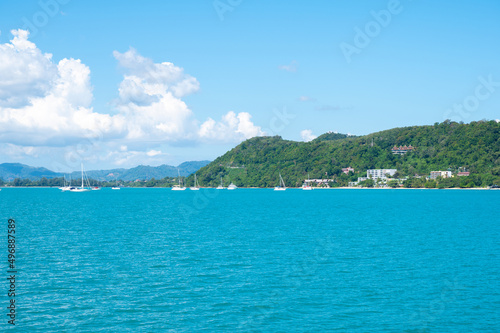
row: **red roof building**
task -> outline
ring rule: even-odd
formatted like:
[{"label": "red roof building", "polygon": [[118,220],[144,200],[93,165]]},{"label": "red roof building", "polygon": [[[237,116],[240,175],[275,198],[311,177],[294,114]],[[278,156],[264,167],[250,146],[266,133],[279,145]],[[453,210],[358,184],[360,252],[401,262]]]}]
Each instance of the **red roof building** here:
[{"label": "red roof building", "polygon": [[400,147],[394,146],[391,150],[394,155],[395,154],[405,154],[409,151],[411,151],[415,149],[415,147],[404,145],[406,146],[398,146]]}]

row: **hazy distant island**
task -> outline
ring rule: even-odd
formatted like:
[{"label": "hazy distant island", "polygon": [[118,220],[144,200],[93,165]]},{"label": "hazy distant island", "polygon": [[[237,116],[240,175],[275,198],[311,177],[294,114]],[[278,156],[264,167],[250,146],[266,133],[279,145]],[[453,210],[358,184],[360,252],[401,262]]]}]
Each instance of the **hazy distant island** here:
[{"label": "hazy distant island", "polygon": [[[332,188],[344,187],[395,188],[460,188],[495,187],[500,185],[500,124],[496,121],[479,121],[466,124],[447,120],[433,125],[396,128],[362,136],[353,136],[337,133],[326,133],[309,142],[300,142],[285,140],[278,136],[270,137],[255,137],[245,141],[213,161],[189,162],[190,169],[179,167],[182,184],[192,187],[195,172],[201,187],[217,187],[221,182],[226,186],[232,182],[239,187],[267,188],[277,186],[280,173],[287,187],[300,187],[306,184],[313,187]],[[97,186],[170,187],[178,183],[177,167],[166,166],[158,167],[169,171],[168,175],[158,173],[155,167],[140,166],[128,172],[93,171],[88,173],[91,182]],[[37,176],[5,179],[5,171],[0,164],[0,186],[62,186],[64,179],[61,174],[52,174],[46,169],[38,172]],[[108,179],[101,179],[104,174],[108,175]],[[77,174],[73,179],[78,184]]]}]

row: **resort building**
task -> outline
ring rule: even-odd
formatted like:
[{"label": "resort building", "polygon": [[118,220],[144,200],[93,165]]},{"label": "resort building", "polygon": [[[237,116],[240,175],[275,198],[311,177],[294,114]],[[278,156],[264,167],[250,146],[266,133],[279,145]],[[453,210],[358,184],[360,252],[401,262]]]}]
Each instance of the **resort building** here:
[{"label": "resort building", "polygon": [[328,184],[329,182],[333,182],[336,180],[332,179],[305,179],[305,183],[311,184],[309,183],[324,184]]},{"label": "resort building", "polygon": [[452,172],[450,171],[431,171],[430,174],[430,179],[435,179],[439,177],[446,178],[450,178],[452,176]]},{"label": "resort building", "polygon": [[354,172],[354,168],[350,167],[346,168],[342,168],[342,172],[346,174],[348,174],[350,172]]},{"label": "resort building", "polygon": [[411,151],[415,149],[415,147],[404,145],[406,146],[398,146],[400,147],[394,146],[391,150],[393,154],[398,154],[402,155],[408,153],[406,152]]},{"label": "resort building", "polygon": [[368,170],[367,171],[367,178],[370,178],[374,180],[379,179],[379,178],[384,180],[387,179],[387,175],[392,176],[397,172],[397,169],[370,169]]}]

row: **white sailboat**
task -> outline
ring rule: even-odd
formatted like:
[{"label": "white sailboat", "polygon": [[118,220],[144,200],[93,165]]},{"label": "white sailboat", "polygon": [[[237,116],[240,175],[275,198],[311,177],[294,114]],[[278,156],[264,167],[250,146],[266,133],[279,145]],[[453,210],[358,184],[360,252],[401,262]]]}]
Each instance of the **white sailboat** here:
[{"label": "white sailboat", "polygon": [[236,185],[231,182],[231,183],[228,187],[227,189],[230,190],[234,190],[238,188]]},{"label": "white sailboat", "polygon": [[81,187],[75,187],[77,188],[71,187],[69,191],[74,192],[85,192],[90,190],[90,186],[87,179],[87,186],[86,188],[84,182],[85,180],[83,168],[83,162],[81,165],[81,178],[82,180]]},{"label": "white sailboat", "polygon": [[222,176],[221,178],[221,184],[215,189],[220,190],[224,189],[222,181]]},{"label": "white sailboat", "polygon": [[115,177],[115,186],[114,186],[110,189],[115,190],[120,190],[121,188],[118,183],[117,181],[117,177]]},{"label": "white sailboat", "polygon": [[189,188],[191,189],[189,190],[199,190],[200,188],[199,189],[199,184],[197,182],[197,177],[195,173],[194,178],[194,186]]},{"label": "white sailboat", "polygon": [[[311,190],[313,189],[311,185],[308,185],[310,184],[306,181],[305,181],[302,187],[302,190]],[[308,175],[308,180],[309,178],[309,173]]]},{"label": "white sailboat", "polygon": [[187,188],[185,187],[181,187],[181,184],[180,173],[178,169],[178,179],[179,183],[178,185],[174,185],[172,188],[173,191],[183,191]]},{"label": "white sailboat", "polygon": [[274,191],[284,191],[286,190],[286,186],[282,177],[280,173],[279,175],[280,180],[280,184],[274,188]]},{"label": "white sailboat", "polygon": [[71,179],[67,184],[66,181],[65,176],[63,176],[64,178],[63,183],[63,187],[58,188],[63,191],[67,191],[71,190],[72,186],[71,188]]}]

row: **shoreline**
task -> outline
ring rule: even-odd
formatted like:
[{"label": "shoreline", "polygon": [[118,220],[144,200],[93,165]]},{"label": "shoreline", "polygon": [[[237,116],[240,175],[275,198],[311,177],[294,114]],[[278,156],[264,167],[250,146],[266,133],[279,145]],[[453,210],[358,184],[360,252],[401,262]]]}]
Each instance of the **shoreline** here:
[{"label": "shoreline", "polygon": [[[467,188],[446,188],[442,189],[434,188],[406,188],[398,187],[400,188],[380,187],[369,188],[367,187],[333,187],[331,188],[313,188],[313,190],[500,190],[500,188],[487,188],[483,187]],[[59,186],[0,186],[0,189],[59,189]],[[122,187],[122,189],[172,189],[172,187]],[[239,187],[236,189],[262,189],[271,190],[275,187]],[[301,190],[303,187],[287,187],[287,189],[297,190]],[[200,189],[216,189],[216,187],[200,187]],[[101,187],[101,189],[111,189],[111,187]],[[225,187],[224,190],[228,190]]]}]

